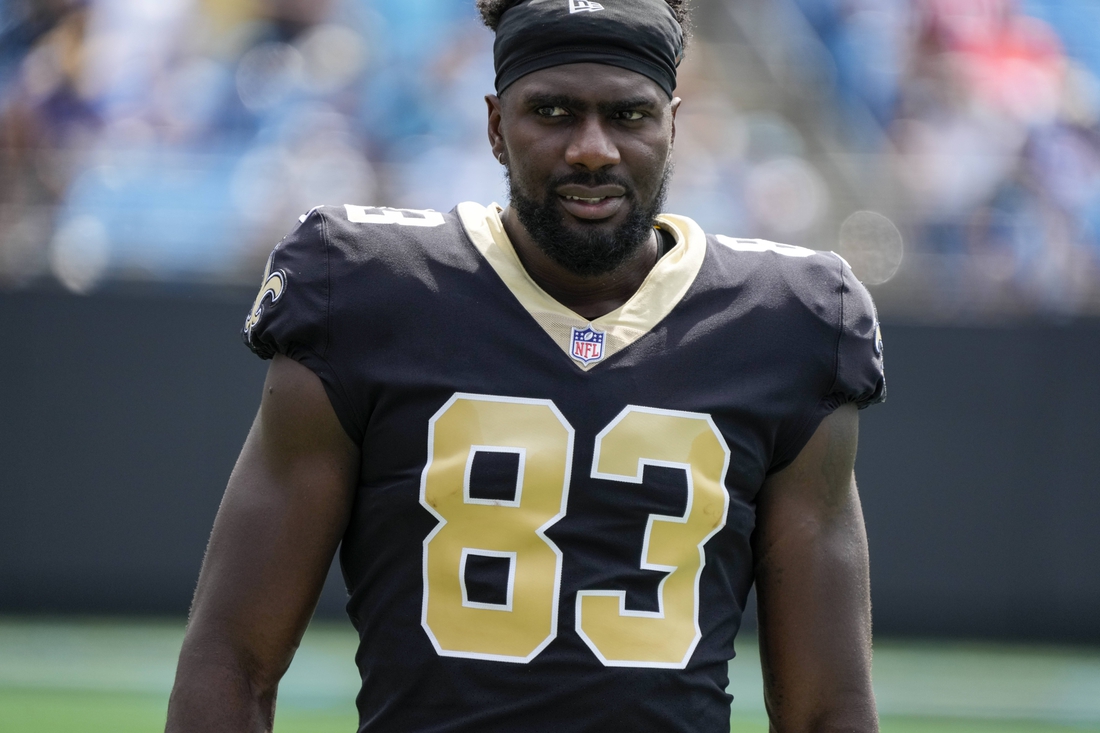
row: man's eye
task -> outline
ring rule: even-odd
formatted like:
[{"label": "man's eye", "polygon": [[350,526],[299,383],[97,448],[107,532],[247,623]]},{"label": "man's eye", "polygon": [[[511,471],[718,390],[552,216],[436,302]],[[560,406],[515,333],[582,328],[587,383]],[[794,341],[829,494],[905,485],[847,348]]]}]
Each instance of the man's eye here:
[{"label": "man's eye", "polygon": [[630,121],[640,121],[645,117],[644,113],[636,110],[629,110],[627,111],[623,111],[618,114],[619,119]]},{"label": "man's eye", "polygon": [[568,111],[563,108],[558,106],[545,106],[537,109],[535,113],[545,117],[559,117],[568,115]]}]

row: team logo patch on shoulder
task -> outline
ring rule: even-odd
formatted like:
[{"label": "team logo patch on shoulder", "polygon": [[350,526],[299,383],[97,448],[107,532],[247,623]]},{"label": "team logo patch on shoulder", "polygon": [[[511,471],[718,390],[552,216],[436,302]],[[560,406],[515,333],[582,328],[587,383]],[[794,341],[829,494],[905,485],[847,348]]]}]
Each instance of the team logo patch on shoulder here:
[{"label": "team logo patch on shoulder", "polygon": [[272,270],[274,251],[269,258],[265,270],[263,282],[244,324],[244,331],[246,336],[250,341],[252,331],[263,317],[265,300],[273,305],[280,300],[286,287],[286,275],[283,270]]},{"label": "team logo patch on shoulder", "polygon": [[605,354],[605,346],[606,334],[589,326],[583,329],[572,328],[570,353],[572,357],[586,366],[591,363],[597,362],[603,359]]},{"label": "team logo patch on shoulder", "polygon": [[589,0],[569,0],[570,14],[574,14],[580,12],[594,12],[604,10],[603,5]]}]

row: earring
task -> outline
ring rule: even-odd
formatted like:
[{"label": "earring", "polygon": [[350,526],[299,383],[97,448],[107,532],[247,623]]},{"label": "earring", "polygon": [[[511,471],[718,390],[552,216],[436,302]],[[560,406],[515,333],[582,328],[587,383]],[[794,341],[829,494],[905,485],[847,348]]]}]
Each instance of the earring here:
[{"label": "earring", "polygon": [[497,159],[499,164],[504,165],[503,158],[503,154],[502,152],[497,154]]}]

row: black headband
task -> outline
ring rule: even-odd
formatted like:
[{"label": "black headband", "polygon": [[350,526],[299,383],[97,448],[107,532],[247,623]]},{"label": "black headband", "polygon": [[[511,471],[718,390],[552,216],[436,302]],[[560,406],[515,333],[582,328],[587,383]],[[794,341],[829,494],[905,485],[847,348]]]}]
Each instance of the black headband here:
[{"label": "black headband", "polygon": [[520,77],[538,70],[565,64],[588,62],[607,64],[637,72],[653,80],[671,97],[676,85],[676,69],[683,55],[683,32],[669,5],[662,0],[523,0],[503,14],[497,27],[494,48],[497,94],[501,93]]}]

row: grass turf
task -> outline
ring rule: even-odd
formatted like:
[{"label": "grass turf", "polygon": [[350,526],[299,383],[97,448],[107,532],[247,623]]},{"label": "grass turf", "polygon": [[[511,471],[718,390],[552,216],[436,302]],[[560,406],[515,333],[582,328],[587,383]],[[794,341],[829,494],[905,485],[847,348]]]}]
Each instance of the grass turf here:
[{"label": "grass turf", "polygon": [[[59,733],[73,731],[85,733],[144,733],[163,730],[166,700],[163,695],[77,691],[37,690],[10,690],[0,690],[0,728],[6,733]],[[1095,728],[1072,727],[1037,721],[994,721],[892,717],[882,719],[882,733],[1077,733]],[[292,708],[278,710],[275,729],[276,733],[350,733],[356,729],[356,715],[349,705],[344,709],[307,710]],[[768,725],[761,719],[733,719],[730,733],[765,733]]]},{"label": "grass turf", "polygon": [[[1100,654],[1095,650],[981,645],[883,642],[876,644],[876,691],[880,705],[883,733],[1076,733],[1100,730]],[[56,621],[0,619],[0,733],[133,733],[163,730],[166,705],[182,632],[180,622]],[[310,629],[281,688],[275,728],[277,733],[350,733],[357,728],[353,700],[359,682],[350,658],[357,639],[348,625],[319,623]],[[738,657],[731,666],[731,689],[736,695],[730,733],[766,733],[755,645],[750,636],[738,642]]]},{"label": "grass turf", "polygon": [[[6,733],[68,733],[75,730],[84,733],[148,733],[164,730],[167,696],[136,693],[113,693],[93,691],[25,690],[0,690],[0,729]],[[278,710],[276,730],[282,733],[351,733],[356,730],[357,719],[352,705],[343,710]]]}]

